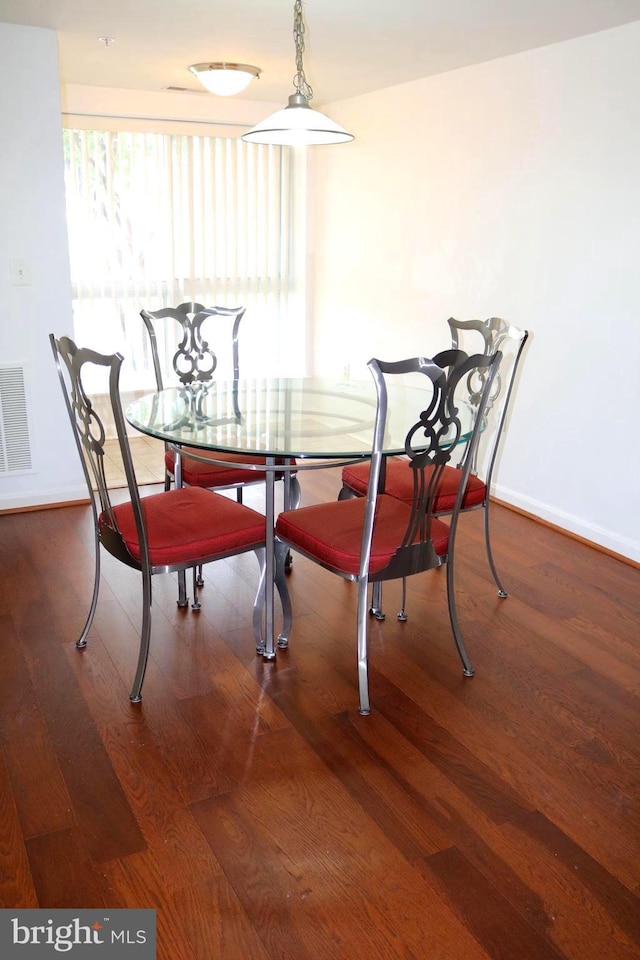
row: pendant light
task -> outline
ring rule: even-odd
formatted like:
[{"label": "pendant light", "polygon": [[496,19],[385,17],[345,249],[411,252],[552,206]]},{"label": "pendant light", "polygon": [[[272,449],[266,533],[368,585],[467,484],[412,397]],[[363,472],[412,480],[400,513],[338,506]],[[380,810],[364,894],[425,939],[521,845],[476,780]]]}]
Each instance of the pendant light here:
[{"label": "pendant light", "polygon": [[244,64],[221,62],[215,63],[203,63],[191,65],[189,69],[209,92],[219,96],[232,96],[244,90],[252,80],[260,76],[260,69],[254,66]]},{"label": "pendant light", "polygon": [[304,40],[304,24],[302,14],[302,0],[294,0],[294,26],[293,31],[296,53],[296,73],[293,80],[295,93],[289,96],[288,105],[254,126],[241,139],[249,142],[266,144],[300,146],[343,143],[353,140],[353,136],[324,114],[310,107],[309,102],[313,97],[313,91],[306,79],[303,64]]}]

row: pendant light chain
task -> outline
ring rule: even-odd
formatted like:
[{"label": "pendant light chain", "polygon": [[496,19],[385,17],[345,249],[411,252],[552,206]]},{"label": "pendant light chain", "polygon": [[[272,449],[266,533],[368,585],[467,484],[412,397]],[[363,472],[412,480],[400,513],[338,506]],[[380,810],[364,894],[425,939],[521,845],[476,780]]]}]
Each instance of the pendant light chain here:
[{"label": "pendant light chain", "polygon": [[321,112],[311,107],[309,102],[313,97],[313,91],[305,76],[303,62],[305,28],[302,9],[303,0],[294,0],[294,13],[293,36],[295,42],[296,60],[296,72],[293,79],[295,92],[289,96],[287,105],[257,124],[241,136],[245,142],[299,148],[323,144],[334,144],[345,143],[354,139],[353,135]]},{"label": "pendant light chain", "polygon": [[304,39],[304,34],[305,30],[302,12],[302,0],[295,0],[294,7],[294,20],[293,35],[295,43],[296,55],[296,72],[293,81],[297,93],[304,95],[309,102],[313,97],[313,91],[305,76],[303,64],[303,53],[305,48]]}]

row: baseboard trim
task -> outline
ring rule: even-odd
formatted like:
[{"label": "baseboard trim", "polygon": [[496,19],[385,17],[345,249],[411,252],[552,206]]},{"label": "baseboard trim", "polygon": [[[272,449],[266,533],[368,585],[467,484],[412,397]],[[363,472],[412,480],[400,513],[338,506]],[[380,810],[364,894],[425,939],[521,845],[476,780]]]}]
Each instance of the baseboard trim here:
[{"label": "baseboard trim", "polygon": [[37,494],[26,497],[18,497],[14,496],[0,497],[0,515],[24,512],[75,505],[89,502],[86,485],[59,490],[52,494]]},{"label": "baseboard trim", "polygon": [[53,509],[67,508],[75,506],[91,504],[89,498],[85,497],[84,499],[45,503],[46,504],[38,504],[9,508],[4,508],[0,509],[0,516]]},{"label": "baseboard trim", "polygon": [[621,537],[602,527],[585,523],[577,517],[554,510],[546,505],[528,498],[524,498],[511,491],[498,487],[491,499],[503,506],[599,551],[640,570],[640,544],[628,538]]}]

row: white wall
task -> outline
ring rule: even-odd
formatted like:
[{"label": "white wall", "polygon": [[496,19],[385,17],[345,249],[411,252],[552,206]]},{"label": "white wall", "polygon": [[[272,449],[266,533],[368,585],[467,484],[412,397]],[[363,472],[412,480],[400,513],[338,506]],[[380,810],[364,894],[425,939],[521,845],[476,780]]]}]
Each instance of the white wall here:
[{"label": "white wall", "polygon": [[638,413],[640,406],[640,22],[627,26],[334,104],[326,111],[358,138],[351,145],[315,150],[311,177],[315,222],[310,260],[314,268],[313,352],[315,372],[367,376],[365,362],[374,355],[387,359],[435,352],[447,342],[446,318],[501,316],[533,332],[524,360],[495,489],[496,496],[626,556],[640,560]]},{"label": "white wall", "polygon": [[[64,204],[63,166],[56,36],[55,32],[0,23],[0,127],[2,134],[0,164],[0,364],[24,363],[26,367],[33,469],[29,474],[0,474],[0,509],[54,502],[86,496],[79,460],[68,423],[48,338],[49,332],[68,333],[72,330],[71,293]],[[26,263],[31,282],[29,286],[15,286],[11,283],[10,264],[15,258]]]}]

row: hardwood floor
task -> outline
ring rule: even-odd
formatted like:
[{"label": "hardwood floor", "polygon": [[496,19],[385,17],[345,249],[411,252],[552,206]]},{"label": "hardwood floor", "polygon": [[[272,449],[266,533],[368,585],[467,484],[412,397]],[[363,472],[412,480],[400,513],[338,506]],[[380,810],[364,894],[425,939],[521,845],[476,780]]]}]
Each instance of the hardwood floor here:
[{"label": "hardwood floor", "polygon": [[[174,578],[155,577],[152,653],[141,704],[131,705],[127,696],[136,661],[140,609],[139,576],[104,555],[101,600],[86,651],[74,647],[86,615],[93,577],[89,508],[77,507],[0,516],[0,907],[155,907],[160,960],[548,960],[629,960],[640,957],[639,571],[501,507],[494,512],[495,553],[511,596],[498,600],[483,554],[479,513],[461,518],[457,573],[460,620],[477,676],[465,680],[450,636],[443,573],[436,571],[410,580],[407,624],[396,621],[399,587],[384,585],[385,623],[371,622],[371,717],[357,714],[355,651],[355,588],[297,556],[289,579],[295,616],[290,648],[269,665],[254,654],[250,612],[258,570],[253,554],[209,566],[200,613],[177,610]],[[301,474],[305,502],[336,496],[340,481],[336,471]]]}]

